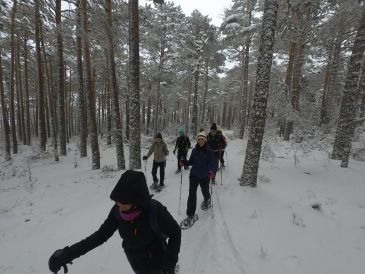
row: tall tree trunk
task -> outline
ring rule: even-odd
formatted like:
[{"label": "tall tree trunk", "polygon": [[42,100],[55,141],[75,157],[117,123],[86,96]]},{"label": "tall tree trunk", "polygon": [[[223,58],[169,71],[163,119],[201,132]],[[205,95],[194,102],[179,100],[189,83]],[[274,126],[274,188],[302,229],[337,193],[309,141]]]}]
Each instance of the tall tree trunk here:
[{"label": "tall tree trunk", "polygon": [[17,0],[13,0],[13,5],[11,13],[11,58],[10,63],[11,61],[10,68],[11,66],[10,77],[10,114],[11,130],[12,140],[13,150],[13,154],[16,154],[18,152],[17,141],[16,129],[15,116],[15,106],[14,102],[15,84],[15,43],[14,39],[15,25],[15,18],[17,6]]},{"label": "tall tree trunk", "polygon": [[192,124],[192,132],[193,136],[197,136],[198,132],[198,127],[197,123],[198,115],[198,107],[197,103],[198,95],[198,85],[200,69],[200,58],[194,72],[194,98],[193,105]]},{"label": "tall tree trunk", "polygon": [[28,35],[29,34],[25,33],[24,38],[24,43],[23,47],[24,47],[23,51],[24,57],[24,63],[25,83],[25,113],[26,135],[27,145],[29,146],[31,143],[31,134],[30,115],[29,96],[29,86],[28,67],[28,48],[27,43],[28,39]]},{"label": "tall tree trunk", "polygon": [[[5,103],[5,98],[3,81],[3,77],[2,56],[2,51],[0,48],[0,96],[2,111],[3,124],[4,130],[5,150],[5,160],[7,161],[11,159],[10,135],[10,129],[8,121],[8,114],[7,107]],[[0,8],[0,13],[1,11],[1,6]]]},{"label": "tall tree trunk", "polygon": [[[119,90],[117,80],[114,52],[115,45],[112,30],[113,29],[112,24],[112,0],[105,0],[105,10],[107,15],[108,21],[108,26],[106,27],[108,39],[109,59],[109,66],[111,74],[112,88],[112,107],[114,126],[115,124],[114,136],[116,145],[117,161],[118,169],[125,170],[125,163],[123,143],[123,133],[121,123],[121,119],[119,107],[119,100],[118,96]],[[134,1],[137,2],[137,8],[138,6],[138,1]]]},{"label": "tall tree trunk", "polygon": [[192,73],[190,71],[190,66],[188,70],[189,71],[189,75],[188,86],[189,84],[188,90],[188,94],[186,110],[185,127],[186,131],[186,135],[188,135],[188,133],[190,133],[189,121],[190,119],[190,103],[191,99],[192,83]]},{"label": "tall tree trunk", "polygon": [[40,149],[44,151],[46,150],[46,144],[47,140],[46,131],[45,117],[44,90],[43,66],[42,62],[40,42],[40,30],[41,20],[40,13],[39,0],[35,0],[35,31],[36,53],[37,64],[38,80],[38,100],[39,104],[38,109],[39,115],[38,113],[39,119],[39,129],[40,145]]},{"label": "tall tree trunk", "polygon": [[[50,118],[52,111],[50,110],[52,106],[51,99],[49,95],[51,93],[50,89],[52,88],[52,84],[54,84],[49,79],[53,77],[49,74],[47,63],[48,63],[47,58],[44,41],[43,28],[42,24],[40,24],[40,37],[42,61],[44,71],[43,69],[44,76],[43,74],[44,84],[46,86],[44,91],[45,101],[44,100],[45,106],[45,115],[46,131],[47,137],[51,137],[51,131],[52,131],[50,123]],[[51,62],[52,57],[50,56],[49,57],[50,70],[52,69],[51,66],[52,60]],[[57,98],[53,98],[54,101]],[[47,90],[48,92],[48,97],[47,94]]]},{"label": "tall tree trunk", "polygon": [[94,170],[100,168],[100,154],[98,142],[98,138],[96,121],[95,104],[95,97],[93,93],[92,86],[92,76],[90,55],[89,34],[88,21],[87,0],[82,0],[83,20],[83,30],[84,30],[83,34],[84,42],[84,55],[86,67],[86,89],[88,102],[87,106],[89,110],[88,116],[89,122],[89,133],[91,146],[92,156],[92,169]]},{"label": "tall tree trunk", "polygon": [[139,76],[140,72],[139,61],[139,15],[138,0],[129,0],[129,62],[128,69],[129,67],[128,88],[130,96],[129,109],[130,110],[126,110],[131,114],[130,125],[130,132],[132,137],[134,137],[130,139],[130,148],[129,159],[130,169],[141,169],[141,141],[140,134],[141,136],[140,115],[140,93]]},{"label": "tall tree trunk", "polygon": [[324,124],[328,124],[330,120],[330,115],[328,105],[328,89],[329,85],[331,61],[332,53],[330,53],[330,58],[328,62],[326,67],[324,80],[322,98],[320,114],[319,125],[320,126]]},{"label": "tall tree trunk", "polygon": [[87,113],[86,107],[84,87],[83,63],[82,58],[82,46],[81,31],[82,33],[81,26],[81,0],[77,0],[76,4],[77,10],[76,34],[76,40],[77,62],[78,84],[78,96],[79,118],[80,144],[80,157],[87,157],[87,117],[86,113]]},{"label": "tall tree trunk", "polygon": [[272,64],[274,40],[278,6],[277,0],[265,0],[264,12],[262,25],[261,38],[259,50],[257,70],[256,75],[256,90],[253,108],[253,114],[250,123],[249,136],[243,169],[240,180],[242,185],[249,185],[253,187],[257,186],[257,176],[261,151],[263,137],[264,133],[266,117],[267,100],[269,89],[271,68]]},{"label": "tall tree trunk", "polygon": [[[126,112],[125,119],[125,130],[126,138],[129,142],[130,136],[130,115],[128,110],[129,110],[130,97],[129,96],[129,88],[127,88],[125,98],[126,96],[125,105]],[[129,80],[126,81],[129,82]]]},{"label": "tall tree trunk", "polygon": [[61,11],[61,0],[56,0],[55,18],[57,30],[57,53],[58,61],[57,59],[58,75],[58,102],[59,124],[58,122],[59,127],[59,131],[60,155],[63,156],[67,155],[66,146],[66,132],[65,109],[65,77],[63,55],[63,39],[62,34]]},{"label": "tall tree trunk", "polygon": [[15,86],[17,102],[17,122],[18,134],[19,140],[24,142],[23,137],[23,133],[22,114],[22,103],[21,105],[22,99],[21,100],[22,92],[22,87],[21,83],[20,70],[19,49],[18,44],[19,38],[17,35],[17,41],[15,47],[15,58],[14,62],[15,62],[14,66],[15,72]]},{"label": "tall tree trunk", "polygon": [[[207,60],[205,67],[205,86],[203,98],[202,107],[202,112],[201,125],[204,125],[205,115],[206,99],[208,91],[209,75],[209,64]],[[208,58],[207,58],[208,60],[210,59]]]},{"label": "tall tree trunk", "polygon": [[345,85],[344,94],[342,100],[333,149],[331,157],[333,159],[342,159],[341,167],[348,167],[348,161],[351,149],[351,143],[355,128],[356,122],[355,123],[356,118],[357,104],[359,92],[359,86],[358,86],[363,56],[365,48],[365,9],[362,9],[363,15],[360,22],[352,50],[352,52],[348,66],[348,71]]},{"label": "tall tree trunk", "polygon": [[[285,85],[285,94],[288,105],[290,101],[292,96],[293,78],[295,55],[297,47],[296,38],[296,34],[294,30],[292,30],[291,40],[290,43],[288,55],[289,56],[286,74]],[[283,135],[283,139],[286,141],[289,141],[289,139],[291,131],[290,126],[287,120],[287,116],[280,121],[280,135]]]},{"label": "tall tree trunk", "polygon": [[21,73],[20,54],[20,37],[18,37],[17,50],[17,59],[18,65],[17,63],[18,71],[19,91],[20,114],[21,128],[23,145],[27,145],[26,133],[25,126],[24,100],[23,91],[23,87]]},{"label": "tall tree trunk", "polygon": [[112,144],[111,140],[112,130],[112,121],[111,104],[111,96],[112,98],[111,91],[111,78],[109,74],[107,76],[107,145],[111,145]]},{"label": "tall tree trunk", "polygon": [[152,100],[151,96],[152,90],[152,86],[151,81],[148,81],[148,83],[147,87],[149,95],[148,94],[147,111],[147,117],[146,126],[146,130],[145,132],[148,136],[151,123],[151,116]]},{"label": "tall tree trunk", "polygon": [[[242,106],[241,113],[239,123],[239,138],[243,139],[244,131],[246,126],[247,120],[247,105],[248,89],[249,63],[250,55],[249,55],[252,37],[251,39],[251,33],[248,33],[246,39],[244,47],[244,53],[243,51],[244,56],[243,61],[243,73],[242,92],[243,92],[241,100],[241,108]],[[251,26],[252,16],[252,12],[256,4],[256,0],[248,0],[246,4],[246,10],[247,22],[246,27],[250,27]]]}]

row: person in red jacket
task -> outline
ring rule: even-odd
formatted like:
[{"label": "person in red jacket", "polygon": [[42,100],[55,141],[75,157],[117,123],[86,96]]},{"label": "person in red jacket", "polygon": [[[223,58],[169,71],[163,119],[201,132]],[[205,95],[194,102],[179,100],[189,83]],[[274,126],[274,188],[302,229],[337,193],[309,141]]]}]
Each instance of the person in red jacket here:
[{"label": "person in red jacket", "polygon": [[74,259],[83,255],[104,243],[118,230],[120,236],[123,240],[122,246],[130,264],[133,270],[137,274],[174,274],[180,249],[181,239],[181,230],[178,224],[170,214],[165,206],[150,197],[144,174],[141,172],[131,170],[127,170],[121,177],[111,194],[110,197],[115,203],[111,209],[106,219],[97,231],[81,241],[77,243],[55,251],[49,260],[49,268],[53,273],[57,273],[63,266],[66,270],[66,265],[71,263]]}]

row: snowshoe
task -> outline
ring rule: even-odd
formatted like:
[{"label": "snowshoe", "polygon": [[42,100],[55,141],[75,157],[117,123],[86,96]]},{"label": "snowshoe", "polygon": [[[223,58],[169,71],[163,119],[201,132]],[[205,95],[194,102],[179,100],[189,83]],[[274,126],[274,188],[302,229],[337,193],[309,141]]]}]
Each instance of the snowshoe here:
[{"label": "snowshoe", "polygon": [[150,189],[156,191],[159,187],[159,186],[158,182],[154,182],[150,187]]},{"label": "snowshoe", "polygon": [[160,185],[162,184],[158,185],[157,186],[155,190],[157,192],[161,192],[165,187],[165,185]]},{"label": "snowshoe", "polygon": [[181,229],[183,229],[184,230],[189,228],[194,225],[194,224],[198,219],[198,215],[196,214],[193,216],[189,216],[183,220],[181,221],[180,225]]},{"label": "snowshoe", "polygon": [[211,200],[209,199],[207,200],[202,202],[201,207],[201,209],[205,211],[209,209],[211,206]]}]

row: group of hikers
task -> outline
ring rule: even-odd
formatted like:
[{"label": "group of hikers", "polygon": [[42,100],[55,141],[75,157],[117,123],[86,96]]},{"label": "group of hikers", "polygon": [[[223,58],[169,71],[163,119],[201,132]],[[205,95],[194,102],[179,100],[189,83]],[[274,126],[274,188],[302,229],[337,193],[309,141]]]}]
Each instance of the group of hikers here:
[{"label": "group of hikers", "polygon": [[[191,145],[189,138],[185,134],[184,129],[180,128],[173,153],[177,155],[177,172],[181,172],[183,167],[186,171],[191,166],[189,178],[189,192],[186,212],[187,216],[179,225],[164,206],[150,195],[145,176],[143,172],[131,170],[124,172],[109,196],[115,202],[104,222],[96,232],[77,243],[55,251],[48,261],[49,269],[55,274],[63,268],[67,274],[67,265],[77,258],[92,250],[105,242],[118,230],[120,236],[123,240],[122,245],[128,260],[135,274],[175,274],[175,268],[178,261],[178,255],[180,251],[181,237],[181,227],[189,228],[196,220],[197,189],[199,184],[204,198],[201,207],[204,211],[211,207],[211,195],[209,189],[209,182],[215,183],[215,177],[219,166],[224,167],[224,150],[227,146],[227,142],[221,131],[217,129],[217,125],[213,123],[207,136],[202,128],[197,136],[197,142],[188,159],[187,155]],[[170,153],[162,137],[161,133],[157,133],[147,155],[143,156],[143,160],[147,160],[154,153],[152,169],[153,183],[151,189],[158,190],[164,187],[166,156]],[[160,171],[160,181],[157,177],[158,167]]]}]

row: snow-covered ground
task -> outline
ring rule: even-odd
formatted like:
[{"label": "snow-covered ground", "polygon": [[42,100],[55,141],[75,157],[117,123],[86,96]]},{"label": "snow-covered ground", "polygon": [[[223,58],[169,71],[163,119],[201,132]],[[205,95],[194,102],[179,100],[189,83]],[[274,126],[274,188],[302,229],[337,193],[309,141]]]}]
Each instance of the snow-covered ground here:
[{"label": "snow-covered ground", "polygon": [[[218,184],[213,187],[213,208],[204,212],[198,207],[199,220],[192,228],[183,232],[179,264],[181,274],[207,273],[212,274],[301,274],[359,274],[364,273],[365,245],[365,162],[352,160],[348,169],[339,168],[339,162],[328,159],[326,151],[297,149],[301,145],[281,142],[266,143],[265,160],[260,161],[259,183],[257,188],[239,187],[237,179],[241,173],[245,149],[243,140],[230,140],[228,148],[228,165],[218,177]],[[11,163],[1,160],[0,185],[0,274],[13,274],[48,273],[48,259],[54,250],[76,242],[95,231],[106,217],[112,204],[108,196],[122,173],[114,168],[116,161],[114,148],[100,144],[102,170],[91,171],[91,158],[80,159],[75,145],[71,143],[68,147],[68,156],[55,163],[51,155],[43,155],[40,159],[31,148],[21,147],[21,153],[14,157]],[[76,260],[69,268],[69,273],[86,274],[110,274],[133,273],[124,255],[119,236],[116,232],[107,243]],[[183,173],[181,215],[178,211],[179,205],[180,174],[175,174],[176,160],[169,143],[170,155],[167,162],[166,179],[167,188],[154,196],[167,206],[172,215],[179,221],[184,218],[188,191],[188,172]],[[147,165],[147,179],[151,184],[151,157]],[[198,189],[198,206],[203,199]]]}]

